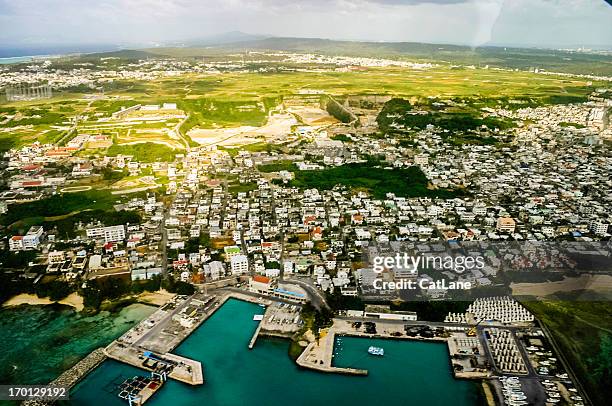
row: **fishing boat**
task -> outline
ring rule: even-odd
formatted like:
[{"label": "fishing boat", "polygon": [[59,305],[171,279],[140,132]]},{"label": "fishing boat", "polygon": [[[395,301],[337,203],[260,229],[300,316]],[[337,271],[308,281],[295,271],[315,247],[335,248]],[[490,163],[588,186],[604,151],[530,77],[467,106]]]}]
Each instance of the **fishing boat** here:
[{"label": "fishing boat", "polygon": [[380,347],[370,346],[368,349],[368,353],[372,355],[381,356],[385,355],[384,354],[384,349]]}]

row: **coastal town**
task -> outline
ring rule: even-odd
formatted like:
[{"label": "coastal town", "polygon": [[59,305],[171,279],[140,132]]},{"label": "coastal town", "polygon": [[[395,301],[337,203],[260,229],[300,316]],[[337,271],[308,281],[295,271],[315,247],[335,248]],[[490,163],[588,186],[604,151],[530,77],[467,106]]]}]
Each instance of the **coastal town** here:
[{"label": "coastal town", "polygon": [[[84,88],[88,91],[74,106],[65,105],[63,122],[38,124],[41,116],[52,112],[0,110],[0,133],[34,138],[23,145],[13,145],[3,152],[0,199],[2,260],[12,300],[24,294],[38,297],[78,295],[90,311],[125,296],[155,295],[159,310],[83,363],[84,368],[67,371],[71,387],[107,357],[139,368],[150,380],[123,382],[118,395],[131,405],[145,403],[168,378],[195,386],[206,383],[207,363],[174,354],[174,350],[229,299],[259,304],[264,310],[248,348],[255,348],[258,335],[288,338],[299,347],[294,362],[304,369],[361,376],[369,373],[357,365],[335,365],[334,358],[345,336],[445,342],[455,378],[488,382],[484,390],[489,404],[526,405],[591,405],[569,361],[533,313],[510,295],[544,296],[551,282],[562,292],[587,290],[610,295],[610,274],[595,272],[597,261],[610,261],[612,228],[611,125],[612,93],[608,78],[589,75],[570,76],[593,86],[583,101],[534,106],[473,106],[474,101],[459,97],[430,97],[414,101],[385,94],[355,94],[340,98],[313,86],[305,86],[266,107],[263,102],[233,105],[232,114],[259,114],[264,123],[228,129],[217,124],[188,126],[195,113],[185,110],[182,100],[168,97],[146,104],[113,92],[113,86],[124,80],[149,82],[192,75],[211,77],[273,72],[300,72],[301,64],[314,64],[322,71],[345,73],[373,69],[404,69],[426,75],[437,64],[374,58],[288,53],[246,52],[221,61],[190,63],[174,59],[147,59],[121,66],[119,58],[101,58],[99,67],[88,61],[65,71],[46,60],[17,69],[0,68],[0,87],[9,87],[16,102],[51,100],[50,92],[22,88],[46,83],[58,92]],[[375,257],[399,251],[427,257],[450,256],[455,261],[482,253],[482,267],[466,268],[437,266],[412,273],[398,267],[373,268]],[[462,300],[470,304],[464,311],[448,311],[437,321],[399,302]],[[443,116],[459,109],[479,112],[461,128],[451,128]],[[455,297],[446,283],[469,288]],[[492,67],[467,67],[461,68],[491,73]],[[416,289],[394,289],[416,280]],[[211,112],[221,109],[209,101]],[[551,74],[531,71],[537,77]]]}]

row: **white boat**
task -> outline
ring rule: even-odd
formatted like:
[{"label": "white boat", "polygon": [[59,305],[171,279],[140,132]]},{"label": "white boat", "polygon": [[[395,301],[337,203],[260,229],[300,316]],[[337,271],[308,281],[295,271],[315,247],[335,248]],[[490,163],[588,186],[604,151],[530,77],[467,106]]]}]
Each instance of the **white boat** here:
[{"label": "white boat", "polygon": [[384,354],[384,349],[380,347],[370,346],[368,349],[368,353],[372,355],[381,356],[385,355]]}]

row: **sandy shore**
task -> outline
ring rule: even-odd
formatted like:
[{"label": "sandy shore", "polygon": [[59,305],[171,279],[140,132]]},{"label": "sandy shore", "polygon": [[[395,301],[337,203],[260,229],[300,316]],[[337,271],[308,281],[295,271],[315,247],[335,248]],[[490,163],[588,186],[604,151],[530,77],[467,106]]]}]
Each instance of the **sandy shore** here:
[{"label": "sandy shore", "polygon": [[566,292],[580,290],[588,290],[600,293],[609,294],[612,292],[612,276],[606,275],[595,275],[585,274],[578,277],[565,278],[561,281],[541,283],[525,283],[511,284],[512,294],[518,296],[529,296],[544,297],[559,292]]},{"label": "sandy shore", "polygon": [[51,304],[56,303],[73,307],[78,311],[82,311],[84,308],[83,302],[83,298],[76,293],[73,293],[61,300],[56,302],[50,300],[48,297],[44,298],[40,298],[33,294],[27,294],[23,293],[25,294],[20,294],[13,297],[7,301],[2,305],[4,307],[17,306],[25,304],[30,305],[47,305]]},{"label": "sandy shore", "polygon": [[144,292],[137,296],[139,302],[160,306],[164,304],[172,298],[176,294],[168,292],[162,288],[161,290],[154,292]]}]

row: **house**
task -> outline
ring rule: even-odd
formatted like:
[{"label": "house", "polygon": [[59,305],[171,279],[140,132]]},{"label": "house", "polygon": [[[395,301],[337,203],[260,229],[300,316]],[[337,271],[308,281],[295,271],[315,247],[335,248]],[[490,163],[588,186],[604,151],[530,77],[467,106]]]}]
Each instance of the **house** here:
[{"label": "house", "polygon": [[268,278],[269,277],[259,275],[255,275],[249,279],[248,287],[251,292],[255,293],[264,294],[268,294],[272,292],[273,288],[273,284],[272,279]]},{"label": "house", "polygon": [[225,275],[225,268],[222,262],[218,261],[213,261],[208,264],[205,264],[203,267],[206,278],[214,281]]},{"label": "house", "polygon": [[65,252],[63,251],[50,251],[48,255],[48,263],[51,264],[56,264],[61,263],[65,261]]},{"label": "house", "polygon": [[500,232],[509,233],[514,233],[516,227],[516,223],[515,220],[510,217],[499,217],[497,220],[496,230]]}]

